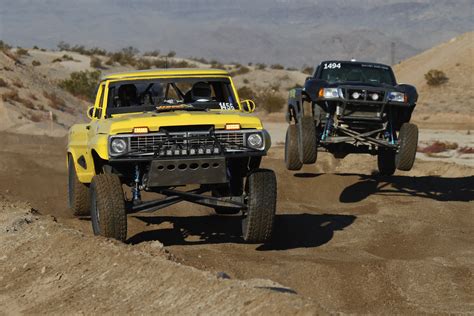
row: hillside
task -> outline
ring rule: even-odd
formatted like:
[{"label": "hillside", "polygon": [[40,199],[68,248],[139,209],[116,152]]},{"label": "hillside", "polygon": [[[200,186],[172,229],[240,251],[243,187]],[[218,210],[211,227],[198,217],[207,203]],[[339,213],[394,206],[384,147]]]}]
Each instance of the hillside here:
[{"label": "hillside", "polygon": [[41,135],[61,136],[65,135],[68,127],[73,124],[83,120],[87,103],[72,96],[58,87],[56,83],[49,77],[35,70],[33,66],[25,64],[10,52],[0,52],[0,117],[1,123],[0,130],[17,133]]},{"label": "hillside", "polygon": [[[474,31],[462,35],[442,44],[432,48],[397,65],[394,68],[399,82],[412,84],[416,86],[420,96],[418,105],[415,114],[415,119],[421,122],[445,124],[447,128],[451,124],[464,125],[470,129],[474,128]],[[423,76],[431,69],[442,70],[450,80],[439,86],[429,86]]]},{"label": "hillside", "polygon": [[[134,65],[121,62],[110,62],[111,57],[103,55],[89,55],[72,51],[50,51],[43,49],[28,49],[18,56],[18,49],[13,49],[7,54],[0,54],[0,87],[0,116],[3,122],[1,129],[22,133],[44,134],[61,136],[65,134],[70,125],[84,120],[85,110],[90,103],[81,100],[58,88],[59,82],[70,77],[71,73],[79,71],[97,71],[91,64],[91,60],[98,59],[102,65],[98,68],[102,74],[131,70],[139,67],[156,68],[165,60],[165,56],[144,56],[140,54],[134,56]],[[474,129],[474,118],[472,114],[474,106],[473,76],[474,72],[474,33],[470,32],[455,38],[398,64],[394,68],[399,82],[413,84],[418,88],[420,99],[413,118],[422,128],[463,129]],[[280,65],[249,64],[245,66],[237,63],[223,64],[213,60],[167,57],[168,63],[203,68],[218,67],[228,70],[234,77],[237,87],[243,89],[242,98],[250,98],[257,101],[257,115],[266,121],[283,122],[284,107],[289,89],[303,84],[307,74],[295,69],[284,68]],[[449,79],[445,84],[435,87],[427,85],[424,76],[430,69],[443,70]],[[270,114],[265,111],[270,106],[275,106]],[[21,62],[16,64],[15,58]]]}]

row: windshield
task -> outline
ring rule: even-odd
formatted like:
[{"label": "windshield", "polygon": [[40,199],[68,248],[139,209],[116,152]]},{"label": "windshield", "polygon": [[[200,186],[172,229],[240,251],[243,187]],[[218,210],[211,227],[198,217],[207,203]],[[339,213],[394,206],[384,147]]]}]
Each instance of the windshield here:
[{"label": "windshield", "polygon": [[110,83],[107,104],[107,116],[115,114],[147,111],[192,110],[206,111],[210,109],[237,110],[240,108],[235,100],[230,80],[226,78],[188,78],[168,79],[136,80]]},{"label": "windshield", "polygon": [[369,84],[381,84],[396,85],[392,70],[387,66],[376,64],[350,63],[332,62],[325,62],[321,64],[320,79],[324,80],[330,83],[349,82],[357,82]]}]

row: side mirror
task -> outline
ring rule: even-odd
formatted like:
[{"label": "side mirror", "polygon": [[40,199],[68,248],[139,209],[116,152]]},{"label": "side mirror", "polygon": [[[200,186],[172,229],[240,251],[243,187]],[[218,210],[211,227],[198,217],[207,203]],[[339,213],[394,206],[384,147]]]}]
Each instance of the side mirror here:
[{"label": "side mirror", "polygon": [[254,101],[250,100],[241,100],[240,103],[243,111],[248,112],[246,113],[251,113],[255,111],[256,105]]},{"label": "side mirror", "polygon": [[92,106],[88,108],[86,113],[88,118],[92,120],[94,117],[93,118],[94,110],[94,106]]}]

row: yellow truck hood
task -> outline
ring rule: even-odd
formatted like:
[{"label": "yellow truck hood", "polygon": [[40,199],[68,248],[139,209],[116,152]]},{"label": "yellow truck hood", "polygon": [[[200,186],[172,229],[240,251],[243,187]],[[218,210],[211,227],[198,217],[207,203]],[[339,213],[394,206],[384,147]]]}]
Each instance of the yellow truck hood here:
[{"label": "yellow truck hood", "polygon": [[115,115],[111,118],[104,120],[99,127],[98,133],[105,133],[111,135],[123,133],[131,133],[134,127],[147,127],[151,131],[158,131],[160,127],[171,126],[209,125],[214,125],[216,129],[224,129],[226,124],[233,123],[239,123],[243,129],[245,128],[263,129],[262,123],[257,117],[238,111],[222,111],[202,112],[180,111],[156,113],[151,112],[121,115]]}]

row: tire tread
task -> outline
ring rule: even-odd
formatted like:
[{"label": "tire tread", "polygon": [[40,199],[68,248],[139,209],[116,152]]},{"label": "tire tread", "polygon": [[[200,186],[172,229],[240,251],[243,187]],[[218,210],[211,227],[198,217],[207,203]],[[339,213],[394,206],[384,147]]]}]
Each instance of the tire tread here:
[{"label": "tire tread", "polygon": [[124,197],[122,189],[122,185],[118,176],[110,174],[100,174],[93,177],[91,194],[96,194],[96,199],[100,213],[100,219],[99,223],[100,229],[100,235],[106,237],[114,238],[121,241],[125,241],[127,236],[127,217],[125,207]]},{"label": "tire tread", "polygon": [[273,171],[264,169],[259,169],[249,175],[248,180],[249,199],[248,204],[246,229],[244,229],[243,233],[244,241],[252,243],[262,243],[267,241],[271,238],[276,210],[276,200],[277,190],[276,177]]}]

